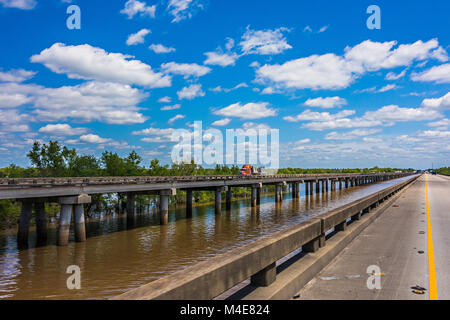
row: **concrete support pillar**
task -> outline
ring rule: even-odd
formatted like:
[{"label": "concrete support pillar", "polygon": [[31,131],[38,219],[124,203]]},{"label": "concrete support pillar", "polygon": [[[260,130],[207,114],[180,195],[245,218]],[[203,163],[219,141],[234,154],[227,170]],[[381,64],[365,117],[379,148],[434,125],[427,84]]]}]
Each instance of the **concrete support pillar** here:
[{"label": "concrete support pillar", "polygon": [[317,180],[315,181],[316,185],[316,194],[319,194],[320,192],[320,187],[319,180]]},{"label": "concrete support pillar", "polygon": [[127,216],[132,216],[134,215],[135,203],[135,195],[132,193],[127,193],[126,206]]},{"label": "concrete support pillar", "polygon": [[276,184],[275,193],[275,201],[277,202],[281,202],[282,200],[282,184]]},{"label": "concrete support pillar", "polygon": [[265,268],[254,275],[251,276],[251,284],[255,286],[268,286],[276,280],[276,263],[274,262]]},{"label": "concrete support pillar", "polygon": [[227,192],[226,190],[226,210],[229,211],[231,210],[231,201],[232,197],[231,188],[228,188]]},{"label": "concrete support pillar", "polygon": [[251,189],[251,207],[256,207],[257,205],[257,187],[252,186]]},{"label": "concrete support pillar", "polygon": [[309,194],[309,183],[307,180],[305,183],[305,196],[308,196]]},{"label": "concrete support pillar", "polygon": [[61,206],[60,219],[58,231],[58,245],[63,246],[67,245],[69,241],[69,235],[72,212],[72,210],[74,211],[75,223],[75,235],[76,241],[85,241],[86,237],[85,234],[84,213],[83,204],[91,203],[91,197],[86,194],[82,194],[78,196],[64,197],[59,198],[58,201]]},{"label": "concrete support pillar", "polygon": [[336,180],[332,179],[330,183],[331,183],[331,191],[335,191],[336,189]]},{"label": "concrete support pillar", "polygon": [[188,217],[192,217],[192,191],[191,189],[187,189],[186,192],[186,216]]},{"label": "concrete support pillar", "polygon": [[342,181],[343,180],[339,179],[339,188],[341,191],[342,187]]},{"label": "concrete support pillar", "polygon": [[257,188],[257,197],[256,202],[257,200],[257,205],[259,206],[261,202],[261,189],[263,188],[259,187],[261,188]]},{"label": "concrete support pillar", "polygon": [[322,188],[322,193],[323,195],[326,191],[326,180],[321,180]]},{"label": "concrete support pillar", "polygon": [[348,188],[349,186],[349,180],[347,177],[345,180],[345,188]]},{"label": "concrete support pillar", "polygon": [[28,247],[28,240],[29,228],[32,211],[32,202],[27,201],[23,201],[21,204],[21,211],[18,230],[17,239],[19,247]]},{"label": "concrete support pillar", "polygon": [[169,196],[165,194],[161,194],[160,197],[159,205],[160,225],[167,225],[168,223],[168,210]]},{"label": "concrete support pillar", "polygon": [[73,206],[74,221],[75,227],[75,241],[78,242],[82,242],[86,241],[86,230],[85,226],[84,209],[84,205],[82,204],[77,204]]},{"label": "concrete support pillar", "polygon": [[327,193],[329,190],[329,181],[327,178],[325,181],[325,189]]},{"label": "concrete support pillar", "polygon": [[310,186],[309,194],[312,196],[313,194],[313,189],[314,191],[313,186],[313,181],[311,181],[309,182]]},{"label": "concrete support pillar", "polygon": [[72,204],[62,204],[61,207],[60,216],[60,220],[58,230],[58,246],[65,246],[68,244],[69,240],[69,235],[70,227],[72,212]]},{"label": "concrete support pillar", "polygon": [[221,196],[222,188],[217,188],[215,191],[215,214],[221,214]]},{"label": "concrete support pillar", "polygon": [[47,219],[45,209],[45,202],[36,202],[34,203],[35,215],[36,229],[37,237],[37,243],[38,245],[42,245],[46,244],[47,240]]}]

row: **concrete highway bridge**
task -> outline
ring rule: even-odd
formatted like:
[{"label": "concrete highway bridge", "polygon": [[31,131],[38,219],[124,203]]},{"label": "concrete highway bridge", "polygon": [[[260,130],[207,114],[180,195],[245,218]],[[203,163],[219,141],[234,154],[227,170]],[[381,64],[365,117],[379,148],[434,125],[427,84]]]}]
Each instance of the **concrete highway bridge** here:
[{"label": "concrete highway bridge", "polygon": [[80,242],[86,240],[84,213],[84,205],[91,202],[91,195],[95,194],[118,193],[126,194],[126,206],[127,218],[131,221],[135,212],[135,194],[159,195],[159,206],[160,224],[168,224],[168,212],[169,196],[176,195],[177,189],[186,191],[186,214],[188,218],[192,213],[192,191],[199,190],[209,190],[215,193],[215,213],[220,215],[222,208],[222,192],[226,193],[225,201],[226,211],[231,208],[231,187],[244,187],[251,188],[251,204],[253,208],[260,204],[260,193],[263,185],[275,185],[275,202],[282,201],[283,186],[290,185],[294,198],[299,198],[300,185],[304,184],[305,194],[322,193],[344,188],[404,177],[412,173],[372,173],[368,174],[315,174],[295,175],[219,176],[187,176],[153,177],[149,176],[139,177],[102,177],[80,178],[36,178],[0,179],[0,199],[15,199],[21,202],[22,206],[18,231],[18,243],[25,246],[28,242],[28,235],[31,216],[34,208],[38,243],[46,241],[47,233],[47,223],[45,211],[45,203],[59,203],[61,208],[59,218],[58,245],[63,246],[68,244],[72,213],[74,218],[75,240]]},{"label": "concrete highway bridge", "polygon": [[406,178],[391,186],[338,208],[334,209],[225,253],[211,258],[117,296],[113,299],[246,299],[255,300],[280,299],[450,299],[450,254],[448,249],[450,244],[450,177],[438,175],[418,174]]}]

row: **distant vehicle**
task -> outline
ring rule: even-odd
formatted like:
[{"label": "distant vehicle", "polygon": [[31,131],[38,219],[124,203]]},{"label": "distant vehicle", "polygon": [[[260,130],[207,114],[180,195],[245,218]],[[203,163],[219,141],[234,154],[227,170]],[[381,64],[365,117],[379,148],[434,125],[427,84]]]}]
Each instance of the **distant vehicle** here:
[{"label": "distant vehicle", "polygon": [[436,171],[432,170],[429,172],[433,175],[436,175]]},{"label": "distant vehicle", "polygon": [[264,175],[268,174],[268,173],[264,167],[261,167],[253,166],[249,164],[244,164],[240,170],[240,172],[239,174],[243,176],[258,175]]}]

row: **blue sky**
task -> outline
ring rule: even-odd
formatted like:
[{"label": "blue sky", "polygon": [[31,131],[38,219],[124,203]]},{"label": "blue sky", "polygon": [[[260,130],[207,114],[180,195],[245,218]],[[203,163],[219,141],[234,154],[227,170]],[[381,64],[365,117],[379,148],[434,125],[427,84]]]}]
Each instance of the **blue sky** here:
[{"label": "blue sky", "polygon": [[[82,153],[100,155],[103,150],[110,150],[125,155],[134,149],[143,156],[145,166],[156,157],[169,164],[173,144],[169,138],[174,128],[192,129],[193,121],[203,121],[203,129],[269,128],[280,129],[280,167],[350,167],[387,166],[423,168],[450,165],[450,63],[448,53],[450,49],[450,3],[446,1],[233,1],[175,0],[155,1],[119,0],[111,1],[89,0],[0,0],[0,40],[2,44],[0,59],[0,167],[12,163],[28,165],[26,154],[34,140],[45,141],[56,139]],[[72,4],[78,5],[81,10],[81,30],[68,30],[66,9]],[[381,29],[368,29],[366,8],[374,3],[381,8]]]}]

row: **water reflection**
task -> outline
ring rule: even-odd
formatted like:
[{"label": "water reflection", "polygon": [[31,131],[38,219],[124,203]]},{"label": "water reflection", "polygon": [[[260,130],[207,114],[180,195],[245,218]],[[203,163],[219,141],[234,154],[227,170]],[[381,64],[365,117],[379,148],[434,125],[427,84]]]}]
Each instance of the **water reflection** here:
[{"label": "water reflection", "polygon": [[[101,299],[108,298],[151,281],[197,262],[227,251],[319,214],[380,190],[408,178],[403,178],[370,185],[350,188],[331,192],[305,196],[304,185],[301,185],[300,198],[292,199],[290,194],[284,193],[282,202],[275,203],[273,195],[261,197],[261,205],[256,208],[250,208],[250,199],[233,202],[229,211],[225,211],[225,203],[221,215],[214,215],[214,205],[204,205],[193,208],[192,218],[187,218],[184,208],[177,208],[170,211],[168,225],[160,227],[157,211],[151,210],[137,216],[134,221],[127,221],[126,216],[118,215],[97,221],[90,221],[87,225],[87,243],[74,243],[74,234],[70,235],[71,243],[66,247],[56,247],[56,228],[49,228],[47,245],[18,251],[15,232],[10,231],[0,234],[0,299]],[[66,273],[67,266],[77,264],[81,269],[81,290],[68,290],[65,281],[71,275]],[[35,231],[31,230],[30,245],[35,243]]]}]

